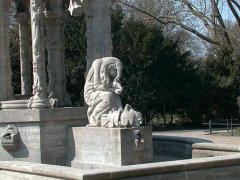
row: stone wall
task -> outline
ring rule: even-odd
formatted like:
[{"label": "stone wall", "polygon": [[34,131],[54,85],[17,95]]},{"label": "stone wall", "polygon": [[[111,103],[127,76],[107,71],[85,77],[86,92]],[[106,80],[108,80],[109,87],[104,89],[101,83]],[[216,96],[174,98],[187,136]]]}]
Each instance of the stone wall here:
[{"label": "stone wall", "polygon": [[62,179],[95,180],[114,179],[135,180],[156,180],[154,179],[163,180],[169,179],[174,180],[187,180],[192,179],[196,180],[209,179],[214,180],[225,179],[232,180],[236,179],[240,179],[240,156],[222,156],[220,157],[216,157],[186,160],[178,161],[155,163],[136,165],[129,166],[125,167],[120,167],[104,170],[82,170],[74,168],[59,166],[39,164],[35,163],[23,162],[8,162],[0,161],[0,179],[5,180],[24,180],[37,179],[41,180],[52,179]]},{"label": "stone wall", "polygon": [[192,157],[192,145],[195,143],[212,143],[212,142],[207,140],[194,138],[167,136],[155,136],[157,135],[153,136],[153,151],[154,159],[153,157],[154,162],[160,162],[174,160],[191,159]]},{"label": "stone wall", "polygon": [[153,153],[154,157],[153,158],[154,162],[161,162],[166,161],[179,160],[195,158],[215,157],[217,156],[236,155],[240,155],[240,145],[214,144],[210,141],[202,139],[185,137],[163,136],[153,136]]},{"label": "stone wall", "polygon": [[160,162],[172,160],[191,159],[192,157],[192,145],[187,143],[178,142],[174,141],[153,141],[154,153],[154,161],[157,162],[162,161]]},{"label": "stone wall", "polygon": [[[129,165],[135,164],[148,163],[152,162],[152,156],[153,152],[152,147],[152,131],[151,127],[145,127],[123,128],[113,128],[91,127],[70,127],[68,133],[68,165],[72,167],[83,169],[104,169]],[[136,137],[134,132],[139,130],[141,137],[144,141],[141,145]],[[135,139],[138,144],[137,145]]]},{"label": "stone wall", "polygon": [[0,145],[0,161],[14,161],[12,160],[35,162],[40,163],[51,164],[64,165],[66,164],[67,144],[67,134],[68,127],[85,126],[87,122],[86,108],[53,108],[49,109],[15,110],[0,110],[0,136],[4,136],[5,127],[9,124],[13,124],[18,128],[19,132],[19,149],[16,151],[8,151],[4,149]]},{"label": "stone wall", "polygon": [[217,144],[210,144],[202,143],[192,144],[193,149],[192,154],[193,158],[197,158],[212,157],[219,156],[232,155],[236,155],[240,154],[240,145],[235,145]]}]

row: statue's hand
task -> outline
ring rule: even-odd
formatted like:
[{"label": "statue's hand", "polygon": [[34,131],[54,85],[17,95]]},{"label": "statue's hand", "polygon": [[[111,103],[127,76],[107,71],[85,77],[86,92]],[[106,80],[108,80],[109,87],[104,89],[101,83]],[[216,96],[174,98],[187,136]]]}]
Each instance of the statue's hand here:
[{"label": "statue's hand", "polygon": [[113,84],[115,88],[115,93],[118,95],[122,93],[123,89],[120,83],[114,82]]},{"label": "statue's hand", "polygon": [[115,88],[115,92],[118,96],[119,95],[122,93],[122,90],[116,89]]}]

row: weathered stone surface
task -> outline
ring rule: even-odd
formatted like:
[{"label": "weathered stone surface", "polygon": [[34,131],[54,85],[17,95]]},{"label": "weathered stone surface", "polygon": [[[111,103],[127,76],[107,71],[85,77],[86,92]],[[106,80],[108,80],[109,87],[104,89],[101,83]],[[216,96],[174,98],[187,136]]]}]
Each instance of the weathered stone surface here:
[{"label": "weathered stone surface", "polygon": [[21,110],[15,109],[17,110],[8,110],[8,109],[0,111],[0,123],[6,123],[13,122],[11,123],[24,122],[31,122],[50,121],[64,121],[68,119],[71,120],[78,120],[76,119],[83,120],[87,120],[87,116],[86,111],[87,113],[87,108],[83,107],[71,107],[67,108],[57,108],[41,109]]},{"label": "weathered stone surface", "polygon": [[240,152],[240,145],[235,144],[237,145],[220,144],[216,144],[206,143],[196,143],[194,144],[193,145],[193,149],[211,150],[220,151],[238,152]]},{"label": "weathered stone surface", "polygon": [[[110,111],[114,109],[119,112],[122,108],[121,100],[119,96],[122,92],[122,88],[120,82],[122,71],[123,66],[120,60],[116,58],[112,57],[107,57],[109,58],[104,58],[95,60],[87,76],[84,88],[84,98],[87,105],[89,106],[88,111],[88,118],[90,126],[101,126],[101,120],[103,115],[108,115]],[[117,117],[116,120],[117,124],[115,125],[118,126],[119,117]]]},{"label": "weathered stone surface", "polygon": [[30,0],[31,23],[32,37],[32,45],[33,67],[33,77],[34,81],[33,88],[33,95],[35,96],[30,99],[31,108],[37,109],[42,108],[47,108],[51,106],[47,97],[46,88],[46,79],[45,62],[44,31],[44,27],[43,20],[44,22],[43,11],[43,1],[41,0]]},{"label": "weathered stone surface", "polygon": [[142,122],[142,117],[141,113],[134,110],[131,106],[127,104],[123,111],[121,100],[119,95],[122,93],[123,89],[120,83],[120,79],[122,74],[122,70],[123,66],[120,60],[114,57],[107,57],[100,59],[96,59],[88,73],[85,84],[84,89],[84,99],[87,105],[89,106],[88,111],[88,117],[89,123],[88,127],[106,127],[110,128],[119,127],[138,127]]},{"label": "weathered stone surface", "polygon": [[157,159],[154,159],[154,161],[158,161],[159,160],[163,161],[164,159],[169,160],[174,160],[179,159],[177,160],[186,159],[191,159],[192,157],[192,144],[185,143],[181,142],[171,141],[159,141],[153,140],[153,153]]},{"label": "weathered stone surface", "polygon": [[[66,83],[65,62],[65,57],[64,52],[65,54],[64,41],[64,30],[66,18],[66,14],[62,12],[62,7],[57,7],[62,4],[57,4],[49,7],[52,11],[47,11],[44,12],[45,16],[45,22],[47,34],[46,43],[47,41],[48,59],[48,64],[47,66],[49,79],[48,88],[48,93],[49,97],[52,102],[52,106],[65,107],[70,106],[72,105],[69,94],[67,93],[66,88]],[[60,11],[54,12],[53,10],[57,8]]]},{"label": "weathered stone surface", "polygon": [[62,165],[66,164],[67,144],[67,131],[68,127],[85,126],[87,123],[86,108],[55,108],[51,109],[43,109],[21,110],[0,110],[0,134],[4,134],[6,125],[10,122],[15,125],[18,129],[19,133],[19,149],[16,151],[7,151],[0,146],[0,161],[5,160],[11,161],[14,160],[34,162],[41,163]]},{"label": "weathered stone surface", "polygon": [[234,145],[216,144],[212,144],[200,143],[196,143],[198,144],[193,144],[193,150],[192,154],[193,158],[197,158],[212,157],[218,156],[231,155],[235,155],[240,154],[240,145]]},{"label": "weathered stone surface", "polygon": [[85,0],[83,1],[84,7],[84,12],[86,13],[87,19],[87,65],[86,72],[88,72],[94,60],[105,57],[111,57],[112,55],[112,45],[111,24],[111,14],[113,2],[112,0],[96,0],[98,1],[90,0]]},{"label": "weathered stone surface", "polygon": [[137,180],[189,180],[189,179],[193,180],[212,179],[210,180],[229,179],[233,180],[240,178],[240,156],[224,156],[218,157],[186,160],[170,162],[154,163],[145,164],[128,166],[113,168],[104,170],[82,170],[74,168],[41,164],[25,162],[12,162],[10,161],[6,162],[0,161],[0,177],[6,177],[11,180],[18,177],[23,177],[23,179],[31,177],[40,179],[45,177],[61,179],[77,179],[81,180],[106,179],[114,179]]},{"label": "weathered stone surface", "polygon": [[13,99],[13,95],[12,78],[12,73],[10,61],[9,46],[9,9],[11,4],[11,0],[0,0],[0,101],[10,100]]},{"label": "weathered stone surface", "polygon": [[204,150],[194,149],[192,153],[192,158],[198,158],[211,157],[220,156],[231,155],[235,155],[240,154],[240,152],[236,152],[232,151],[233,152],[228,151],[224,151],[210,150]]},{"label": "weathered stone surface", "polygon": [[55,180],[60,178],[46,177],[48,176],[32,175],[28,174],[19,172],[15,172],[11,171],[1,170],[0,175],[0,179],[3,180],[34,180],[32,179],[37,180]]},{"label": "weathered stone surface", "polygon": [[[143,163],[152,162],[152,142],[151,127],[125,128],[87,128],[89,127],[81,128],[74,127],[68,129],[68,165],[79,168],[88,169],[110,168],[110,167],[127,165]],[[143,150],[136,151],[134,148],[135,141],[135,137],[134,130],[140,130],[141,136],[145,143]]]},{"label": "weathered stone surface", "polygon": [[4,133],[1,138],[1,142],[2,146],[5,150],[11,151],[15,151],[19,149],[19,133],[17,127],[13,126],[15,125],[10,124],[6,126],[6,129]]},{"label": "weathered stone surface", "polygon": [[29,100],[13,100],[9,101],[0,101],[0,109],[28,109],[28,104]]}]

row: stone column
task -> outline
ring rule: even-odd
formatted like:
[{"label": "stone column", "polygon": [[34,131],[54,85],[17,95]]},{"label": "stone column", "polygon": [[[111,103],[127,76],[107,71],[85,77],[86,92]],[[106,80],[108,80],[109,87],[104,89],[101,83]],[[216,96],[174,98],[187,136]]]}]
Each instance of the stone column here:
[{"label": "stone column", "polygon": [[48,59],[48,66],[47,66],[49,78],[48,92],[51,104],[54,106],[62,107],[67,106],[71,106],[72,104],[69,96],[66,90],[66,85],[65,60],[64,35],[64,30],[66,18],[66,14],[61,12],[57,13],[52,11],[46,11],[45,14],[45,23],[47,32],[47,36],[46,43],[47,41]]},{"label": "stone column", "polygon": [[28,17],[27,13],[23,12],[19,13],[18,12],[16,17],[17,17],[19,25],[19,35],[20,53],[20,59],[21,77],[21,94],[24,95],[30,95],[31,93],[31,87],[30,68],[29,47],[29,36],[28,21]]},{"label": "stone column", "polygon": [[31,108],[37,108],[35,109],[51,107],[50,106],[49,101],[47,97],[46,88],[46,79],[45,62],[45,58],[44,37],[44,26],[43,22],[44,18],[43,13],[43,1],[41,0],[30,0],[31,23],[32,37],[32,45],[33,67],[33,76],[34,80],[33,89],[33,93],[34,97],[30,99]]},{"label": "stone column", "polygon": [[11,100],[14,96],[12,84],[12,72],[10,60],[9,45],[9,22],[10,24],[9,17],[9,10],[11,2],[10,0],[0,0],[0,101]]},{"label": "stone column", "polygon": [[84,9],[85,14],[86,12],[87,18],[87,66],[86,73],[87,73],[91,66],[94,60],[99,58],[108,57],[112,56],[112,45],[111,24],[111,16],[112,6],[114,1],[112,0],[85,0],[83,1]]}]

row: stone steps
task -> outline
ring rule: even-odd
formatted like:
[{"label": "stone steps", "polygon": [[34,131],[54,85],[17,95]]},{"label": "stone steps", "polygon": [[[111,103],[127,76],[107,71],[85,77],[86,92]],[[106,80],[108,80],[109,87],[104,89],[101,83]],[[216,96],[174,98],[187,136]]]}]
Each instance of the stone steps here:
[{"label": "stone steps", "polygon": [[0,109],[28,109],[28,104],[29,100],[13,100],[9,101],[0,101]]}]

